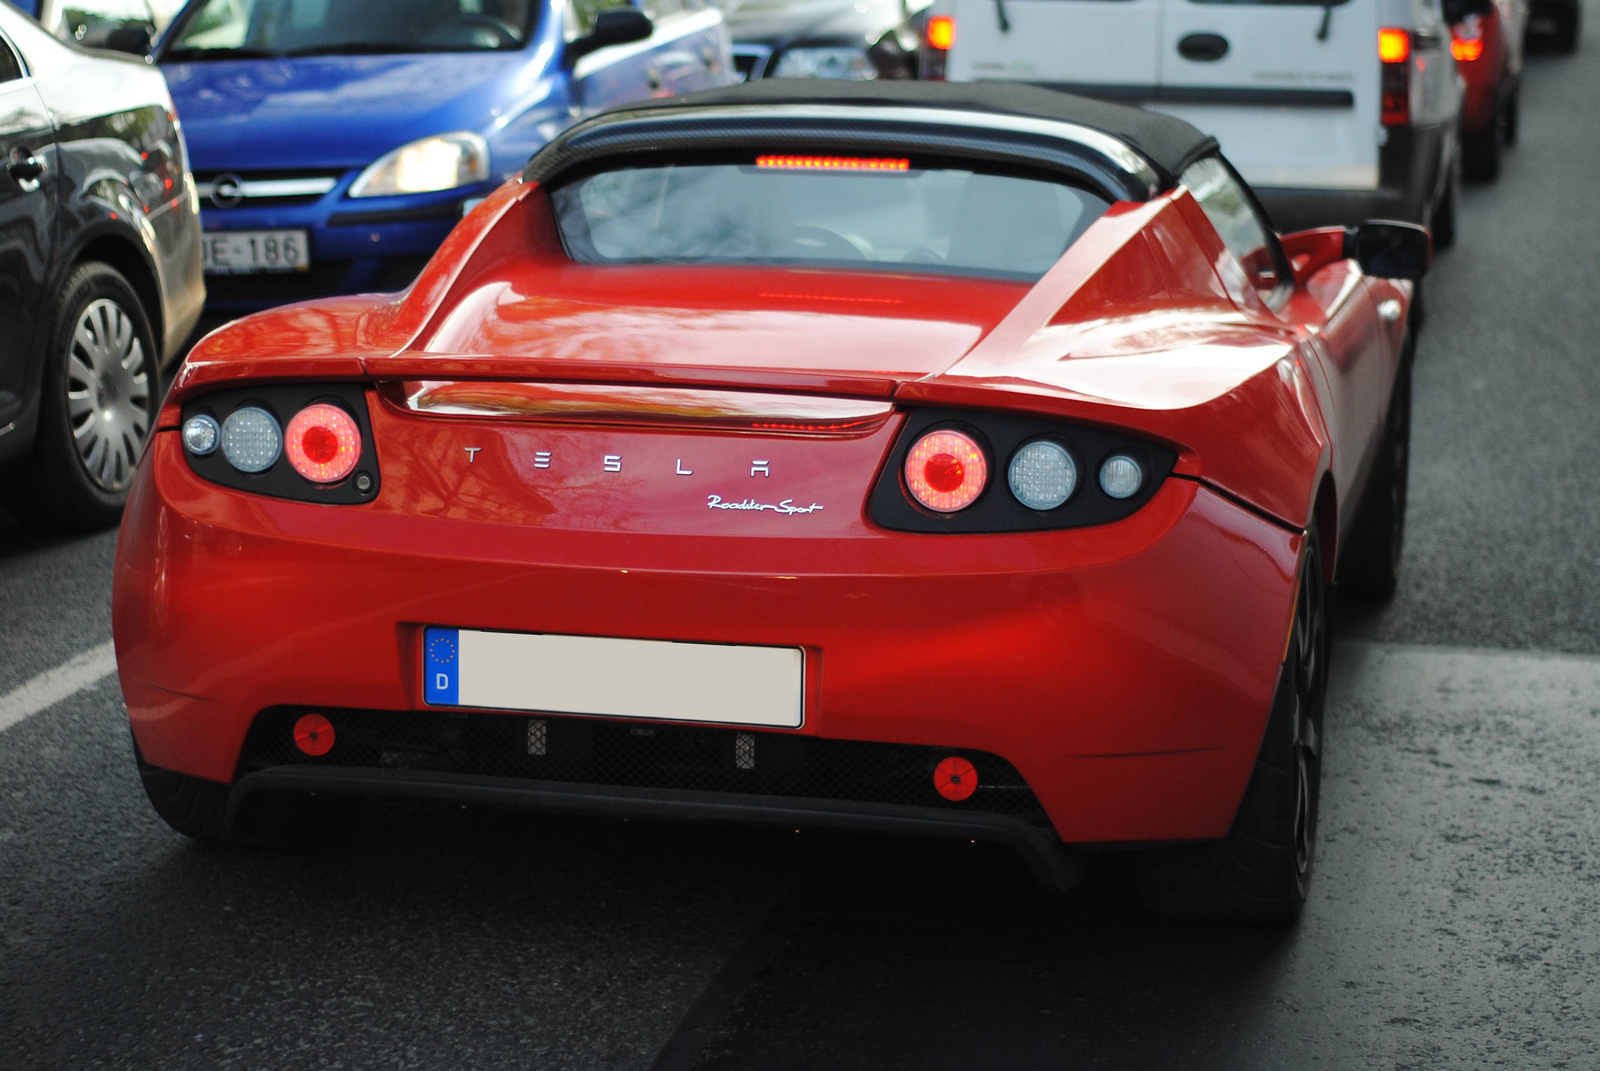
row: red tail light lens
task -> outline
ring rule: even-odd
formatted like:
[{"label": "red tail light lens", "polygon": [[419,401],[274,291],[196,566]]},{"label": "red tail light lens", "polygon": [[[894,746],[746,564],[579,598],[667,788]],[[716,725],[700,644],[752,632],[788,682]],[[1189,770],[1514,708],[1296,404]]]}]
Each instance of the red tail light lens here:
[{"label": "red tail light lens", "polygon": [[1483,32],[1482,20],[1479,16],[1469,15],[1462,22],[1452,26],[1451,54],[1456,61],[1468,63],[1477,61],[1482,57],[1486,44]]},{"label": "red tail light lens", "polygon": [[1411,33],[1405,29],[1384,28],[1379,31],[1378,47],[1380,61],[1384,63],[1404,63],[1411,57]]},{"label": "red tail light lens", "polygon": [[1410,32],[1406,29],[1386,28],[1379,31],[1378,48],[1381,65],[1381,123],[1385,126],[1408,126],[1410,122],[1410,62],[1412,45]]},{"label": "red tail light lens", "polygon": [[942,513],[953,513],[969,507],[985,489],[989,467],[984,451],[972,437],[951,429],[941,429],[927,433],[913,445],[906,458],[904,472],[907,489],[916,502],[928,509]]},{"label": "red tail light lens", "polygon": [[954,44],[956,32],[956,26],[954,18],[949,16],[935,16],[927,22],[926,36],[927,42],[931,48],[942,51],[948,51]]},{"label": "red tail light lens", "polygon": [[303,477],[315,483],[334,483],[344,478],[353,470],[361,455],[361,439],[359,429],[354,419],[340,407],[323,402],[305,407],[291,419],[285,431],[285,451],[293,468]]}]

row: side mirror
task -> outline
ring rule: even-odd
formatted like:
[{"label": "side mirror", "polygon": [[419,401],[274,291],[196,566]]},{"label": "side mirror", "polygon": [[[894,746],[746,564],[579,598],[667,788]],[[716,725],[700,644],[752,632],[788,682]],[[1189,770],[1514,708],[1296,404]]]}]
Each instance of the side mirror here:
[{"label": "side mirror", "polygon": [[130,54],[143,58],[149,55],[152,42],[150,28],[140,25],[120,27],[109,32],[105,39],[103,48]]},{"label": "side mirror", "polygon": [[1486,17],[1496,9],[1493,0],[1443,0],[1442,9],[1445,21],[1452,25],[1462,22],[1469,16]]},{"label": "side mirror", "polygon": [[1414,224],[1382,220],[1365,222],[1345,230],[1343,249],[1344,256],[1357,262],[1365,274],[1383,278],[1417,280],[1425,276],[1431,266],[1432,244],[1427,229]]},{"label": "side mirror", "polygon": [[592,32],[568,43],[563,56],[563,64],[570,68],[582,57],[606,47],[648,39],[653,34],[653,24],[650,18],[639,9],[631,7],[615,7],[598,11]]}]

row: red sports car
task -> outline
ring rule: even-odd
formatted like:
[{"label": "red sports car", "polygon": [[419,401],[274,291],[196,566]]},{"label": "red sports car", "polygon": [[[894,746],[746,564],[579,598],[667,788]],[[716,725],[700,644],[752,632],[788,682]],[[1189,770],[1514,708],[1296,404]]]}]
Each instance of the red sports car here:
[{"label": "red sports car", "polygon": [[1292,918],[1306,896],[1315,832],[1330,581],[1379,595],[1395,584],[1405,497],[1412,284],[1431,256],[1424,230],[1390,222],[1277,237],[1212,140],[1172,118],[1021,86],[762,82],[602,114],[569,129],[460,224],[409,291],[306,303],[235,322],[197,346],[168,397],[127,507],[116,564],[114,611],[119,665],[144,783],[159,815],[200,839],[281,837],[322,828],[347,798],[400,797],[578,812],[946,835],[1008,843],[1053,887],[1072,885],[1090,852],[1140,846],[1148,902],[1174,914]]},{"label": "red sports car", "polygon": [[1520,111],[1520,87],[1528,13],[1528,0],[1479,0],[1474,4],[1459,3],[1474,10],[1451,23],[1451,52],[1464,83],[1461,123],[1463,167],[1469,176],[1483,180],[1498,177],[1504,149],[1516,141]]}]

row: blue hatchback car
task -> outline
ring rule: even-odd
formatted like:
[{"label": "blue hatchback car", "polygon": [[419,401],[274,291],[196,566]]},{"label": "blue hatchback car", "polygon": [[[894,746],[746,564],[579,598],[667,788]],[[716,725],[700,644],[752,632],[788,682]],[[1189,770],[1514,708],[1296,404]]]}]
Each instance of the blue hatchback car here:
[{"label": "blue hatchback car", "polygon": [[166,76],[187,140],[201,199],[209,309],[228,314],[328,294],[397,289],[409,284],[460,216],[557,133],[585,115],[627,101],[727,84],[732,68],[722,14],[709,0],[643,0],[647,7],[607,7],[617,0],[192,0],[170,21],[152,53]]}]

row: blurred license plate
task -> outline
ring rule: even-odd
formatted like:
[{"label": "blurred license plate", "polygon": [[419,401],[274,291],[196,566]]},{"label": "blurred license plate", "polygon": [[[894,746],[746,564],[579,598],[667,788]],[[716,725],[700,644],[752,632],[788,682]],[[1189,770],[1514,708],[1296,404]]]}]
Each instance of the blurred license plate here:
[{"label": "blurred license plate", "polygon": [[749,646],[428,628],[424,638],[425,699],[428,704],[617,717],[799,728],[803,720],[804,653],[801,648]]},{"label": "blurred license plate", "polygon": [[202,263],[205,273],[219,274],[306,271],[310,268],[309,235],[306,230],[261,230],[257,231],[217,231],[204,234],[202,242]]}]

